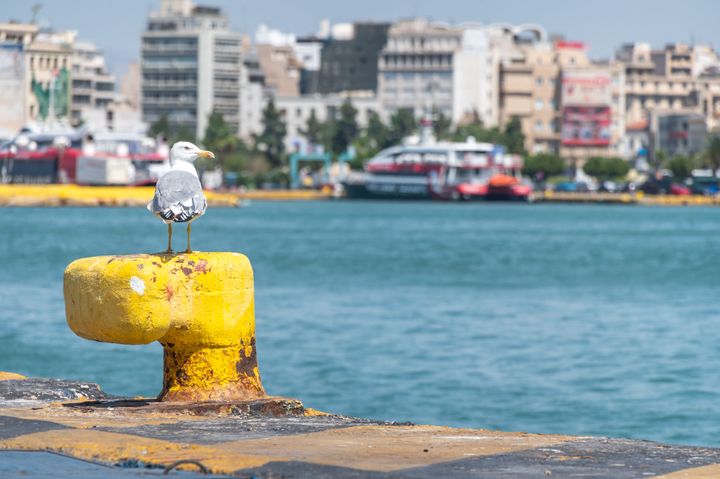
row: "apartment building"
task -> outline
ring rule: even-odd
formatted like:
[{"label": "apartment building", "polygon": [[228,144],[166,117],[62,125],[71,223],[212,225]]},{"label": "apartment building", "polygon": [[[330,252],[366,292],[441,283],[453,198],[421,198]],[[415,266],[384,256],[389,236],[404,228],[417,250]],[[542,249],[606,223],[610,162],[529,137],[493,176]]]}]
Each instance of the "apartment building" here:
[{"label": "apartment building", "polygon": [[389,28],[387,43],[380,54],[378,69],[378,94],[383,112],[387,115],[401,109],[409,109],[418,117],[422,116],[426,110],[431,109],[441,112],[448,117],[454,117],[453,107],[455,54],[462,46],[462,29],[445,24],[429,22],[423,19],[401,20]]},{"label": "apartment building", "polygon": [[526,141],[526,149],[531,152],[559,152],[561,123],[559,88],[560,75],[563,67],[580,67],[590,65],[584,46],[565,43],[553,43],[546,41],[537,42],[516,42],[501,63],[499,96],[500,124],[504,125],[514,117],[519,118]]},{"label": "apartment building", "polygon": [[720,60],[716,52],[710,47],[701,45],[691,46],[680,44],[670,44],[661,49],[654,49],[647,43],[624,44],[616,53],[616,59],[625,65],[626,97],[625,119],[629,124],[647,120],[653,110],[674,111],[693,111],[703,114],[710,128],[720,127]]},{"label": "apartment building", "polygon": [[421,19],[399,21],[389,28],[387,44],[380,54],[378,78],[378,95],[384,110],[389,114],[399,109],[411,109],[419,117],[428,107],[444,113],[454,124],[478,118],[487,126],[495,126],[501,122],[499,85],[500,81],[500,63],[516,54],[517,43],[536,42],[546,39],[546,32],[538,25],[522,25],[494,24],[486,26],[470,23],[455,25],[431,22]]},{"label": "apartment building", "polygon": [[90,109],[104,109],[116,99],[116,81],[115,76],[108,72],[104,56],[93,43],[77,41],[74,46],[71,59],[72,93],[72,103],[71,118],[73,123],[78,124],[83,118],[83,111]]},{"label": "apartment building", "polygon": [[622,138],[625,132],[625,119],[624,69],[617,62],[590,62],[586,47],[582,42],[571,42],[562,40],[548,41],[539,38],[529,41],[515,37],[514,47],[509,47],[500,65],[500,123],[504,125],[514,117],[519,117],[526,140],[525,147],[530,153],[547,152],[558,154],[580,166],[589,156],[606,156],[623,154]]},{"label": "apartment building", "polygon": [[162,0],[160,11],[149,14],[146,31],[142,35],[141,69],[142,79],[142,109],[144,121],[151,124],[166,115],[174,129],[186,128],[200,138],[204,137],[209,115],[213,112],[220,112],[234,131],[240,132],[239,114],[241,65],[241,37],[229,30],[228,19],[219,8],[194,5],[190,0]]},{"label": "apartment building", "polygon": [[266,25],[260,25],[255,35],[254,52],[265,77],[265,89],[270,94],[280,96],[295,96],[300,94],[300,82],[302,65],[296,53],[296,36],[291,33],[285,33],[278,30],[268,28]]}]

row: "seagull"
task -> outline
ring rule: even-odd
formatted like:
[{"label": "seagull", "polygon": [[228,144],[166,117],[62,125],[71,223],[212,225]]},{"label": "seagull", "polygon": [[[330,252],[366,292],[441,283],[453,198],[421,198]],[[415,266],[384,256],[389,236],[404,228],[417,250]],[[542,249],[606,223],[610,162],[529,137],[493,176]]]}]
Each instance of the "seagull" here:
[{"label": "seagull", "polygon": [[169,158],[171,169],[160,177],[157,183],[153,199],[147,206],[148,210],[168,225],[168,243],[167,254],[172,254],[172,223],[187,223],[187,248],[186,253],[192,252],[190,245],[191,222],[206,212],[207,204],[198,175],[193,163],[198,158],[216,158],[212,152],[203,150],[189,142],[182,141],[174,144],[170,151]]}]

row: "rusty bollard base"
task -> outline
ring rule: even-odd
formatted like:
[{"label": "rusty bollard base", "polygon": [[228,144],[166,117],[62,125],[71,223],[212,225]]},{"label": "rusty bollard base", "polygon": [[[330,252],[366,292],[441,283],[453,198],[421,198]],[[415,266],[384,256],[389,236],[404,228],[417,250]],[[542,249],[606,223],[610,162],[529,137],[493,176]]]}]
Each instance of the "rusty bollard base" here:
[{"label": "rusty bollard base", "polygon": [[258,370],[255,340],[253,270],[246,256],[236,253],[193,252],[180,254],[147,254],[82,258],[75,261],[66,268],[64,279],[65,306],[68,325],[79,336],[96,341],[126,344],[145,344],[158,340],[164,346],[164,363],[163,386],[159,399],[165,401],[245,401],[265,397]]}]

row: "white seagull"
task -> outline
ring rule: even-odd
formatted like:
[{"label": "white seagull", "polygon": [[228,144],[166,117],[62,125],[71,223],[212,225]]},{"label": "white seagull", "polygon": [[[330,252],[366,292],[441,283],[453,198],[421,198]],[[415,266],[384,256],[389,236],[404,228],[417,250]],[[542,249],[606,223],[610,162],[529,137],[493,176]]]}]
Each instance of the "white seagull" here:
[{"label": "white seagull", "polygon": [[168,226],[168,254],[172,254],[172,223],[187,223],[187,253],[191,252],[190,242],[191,222],[206,212],[207,204],[198,175],[193,163],[198,157],[209,158],[215,157],[212,152],[202,150],[192,143],[182,141],[174,144],[170,151],[169,159],[171,170],[161,176],[157,183],[153,199],[147,206],[149,211],[164,221]]}]

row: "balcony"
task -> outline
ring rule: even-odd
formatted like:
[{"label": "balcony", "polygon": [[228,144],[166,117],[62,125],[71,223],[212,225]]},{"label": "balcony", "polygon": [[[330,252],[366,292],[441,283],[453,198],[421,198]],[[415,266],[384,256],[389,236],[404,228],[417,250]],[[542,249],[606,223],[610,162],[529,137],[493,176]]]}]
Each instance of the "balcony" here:
[{"label": "balcony", "polygon": [[197,61],[143,61],[142,64],[143,70],[153,71],[174,70],[197,70]]},{"label": "balcony", "polygon": [[142,103],[145,105],[167,105],[171,106],[173,105],[178,106],[197,105],[197,97],[178,96],[180,97],[143,97]]},{"label": "balcony", "polygon": [[174,90],[186,90],[191,89],[193,90],[197,88],[197,81],[193,80],[189,81],[157,80],[146,80],[142,82],[142,88],[147,89],[156,89],[163,90],[167,89]]},{"label": "balcony", "polygon": [[142,44],[142,52],[145,53],[172,54],[180,54],[197,53],[197,45],[188,44],[190,45],[176,44],[178,45],[168,44],[158,45]]}]

